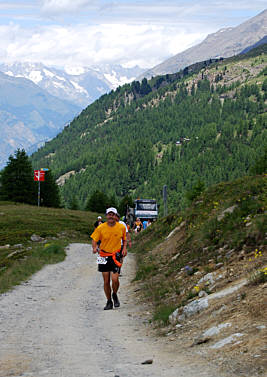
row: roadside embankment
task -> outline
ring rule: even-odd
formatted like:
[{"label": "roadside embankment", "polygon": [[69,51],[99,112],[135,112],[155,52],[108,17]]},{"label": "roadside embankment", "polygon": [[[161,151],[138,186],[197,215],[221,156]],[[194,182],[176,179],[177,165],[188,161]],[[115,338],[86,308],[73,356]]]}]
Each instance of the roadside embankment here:
[{"label": "roadside embankment", "polygon": [[185,352],[201,355],[205,360],[214,360],[226,370],[249,377],[263,374],[266,370],[267,302],[266,298],[267,280],[266,213],[266,175],[251,177],[244,177],[233,182],[219,184],[208,189],[186,210],[159,220],[136,238],[133,250],[137,256],[137,268],[136,279],[141,284],[140,298],[145,303],[150,299],[152,303],[148,307],[157,334],[167,336],[173,343],[174,350],[181,347]]}]

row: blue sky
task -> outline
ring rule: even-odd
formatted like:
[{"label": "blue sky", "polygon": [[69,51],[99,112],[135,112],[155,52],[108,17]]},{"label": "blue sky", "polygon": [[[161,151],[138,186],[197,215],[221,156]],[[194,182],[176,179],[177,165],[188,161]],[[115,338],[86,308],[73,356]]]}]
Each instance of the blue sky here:
[{"label": "blue sky", "polygon": [[104,0],[0,0],[0,62],[29,61],[59,66],[87,66],[102,63],[118,63],[128,66],[139,65],[147,68],[159,63],[169,57],[188,48],[204,39],[207,35],[225,27],[233,27],[256,15],[265,9],[266,2],[261,0],[248,1],[244,0],[201,0],[118,0],[112,1]]}]

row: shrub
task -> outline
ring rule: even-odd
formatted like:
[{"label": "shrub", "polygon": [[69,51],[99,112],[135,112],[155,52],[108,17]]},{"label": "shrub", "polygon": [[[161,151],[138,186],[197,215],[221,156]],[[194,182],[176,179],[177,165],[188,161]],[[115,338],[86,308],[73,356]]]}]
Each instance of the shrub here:
[{"label": "shrub", "polygon": [[249,279],[248,285],[258,285],[267,282],[267,267],[264,268],[253,272]]}]

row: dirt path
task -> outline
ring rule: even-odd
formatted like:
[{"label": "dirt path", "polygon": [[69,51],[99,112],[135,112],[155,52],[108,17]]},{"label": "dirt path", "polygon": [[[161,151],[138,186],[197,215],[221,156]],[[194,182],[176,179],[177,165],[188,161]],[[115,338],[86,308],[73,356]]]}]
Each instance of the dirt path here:
[{"label": "dirt path", "polygon": [[[223,377],[224,375],[209,368],[198,360],[193,361],[181,356],[178,349],[173,353],[173,347],[167,339],[157,339],[147,336],[148,330],[144,323],[141,315],[142,309],[136,305],[134,298],[134,288],[131,281],[134,276],[134,258],[129,255],[123,269],[120,293],[121,308],[110,311],[103,311],[105,299],[102,287],[102,277],[96,270],[96,258],[91,252],[91,245],[73,244],[68,247],[68,256],[63,263],[48,266],[34,276],[31,280],[12,291],[0,296],[0,377],[14,376],[53,377],[98,377],[113,376],[126,377],[160,377]],[[153,364],[144,366],[140,363],[148,359],[153,359]]]}]

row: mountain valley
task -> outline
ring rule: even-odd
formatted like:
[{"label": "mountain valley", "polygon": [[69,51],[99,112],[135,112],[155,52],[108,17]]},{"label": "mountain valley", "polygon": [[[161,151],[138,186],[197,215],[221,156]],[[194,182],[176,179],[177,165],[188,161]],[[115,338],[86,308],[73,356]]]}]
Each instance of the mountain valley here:
[{"label": "mountain valley", "polygon": [[24,148],[30,155],[47,141],[56,136],[82,109],[100,96],[121,84],[130,81],[142,71],[139,67],[127,69],[117,65],[112,66],[106,65],[90,68],[73,68],[69,67],[64,70],[48,67],[40,63],[14,63],[14,64],[0,64],[0,115],[1,123],[0,127],[2,138],[0,142],[0,167],[4,166],[9,156],[18,148]]},{"label": "mountain valley", "polygon": [[141,84],[135,81],[105,95],[84,110],[63,132],[32,156],[34,167],[49,166],[57,178],[71,172],[61,189],[66,205],[72,196],[79,198],[82,209],[89,195],[97,189],[118,197],[130,194],[135,197],[154,197],[162,204],[161,193],[163,185],[168,184],[169,210],[186,206],[186,193],[201,179],[206,186],[223,181],[228,181],[247,173],[264,151],[266,141],[266,43],[245,54],[227,59],[208,60],[191,66],[176,74],[155,77],[148,82],[145,78]]}]

